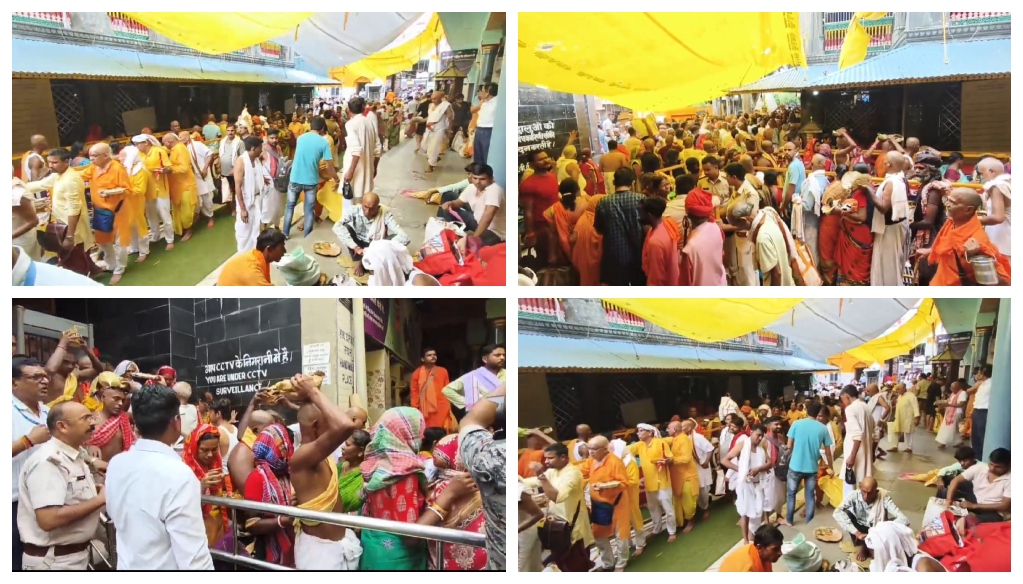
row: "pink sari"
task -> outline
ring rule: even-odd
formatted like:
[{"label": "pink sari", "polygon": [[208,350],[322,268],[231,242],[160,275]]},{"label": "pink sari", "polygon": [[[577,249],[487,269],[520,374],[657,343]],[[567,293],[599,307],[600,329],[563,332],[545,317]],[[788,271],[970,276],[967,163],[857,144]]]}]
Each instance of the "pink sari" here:
[{"label": "pink sari", "polygon": [[[446,462],[448,467],[455,470],[439,469],[438,480],[429,486],[427,505],[435,503],[454,478],[466,472],[466,468],[458,456],[458,434],[451,434],[440,440],[435,447],[433,454],[435,461]],[[477,492],[471,496],[460,499],[441,526],[446,528],[485,535],[485,519],[483,511],[481,495]],[[487,569],[488,555],[485,548],[464,545],[444,543],[441,571],[481,571]],[[429,546],[431,570],[436,570],[438,562],[437,547],[432,541]]]}]

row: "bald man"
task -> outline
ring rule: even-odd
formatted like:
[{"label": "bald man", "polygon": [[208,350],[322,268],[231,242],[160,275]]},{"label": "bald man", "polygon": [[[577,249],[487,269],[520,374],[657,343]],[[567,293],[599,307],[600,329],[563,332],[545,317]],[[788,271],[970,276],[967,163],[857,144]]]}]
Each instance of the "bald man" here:
[{"label": "bald man", "polygon": [[188,132],[183,131],[179,133],[179,140],[184,143],[189,152],[192,171],[195,177],[196,186],[201,205],[200,209],[203,216],[207,218],[207,228],[212,228],[214,224],[213,211],[213,203],[214,183],[211,169],[214,159],[214,154],[204,143],[194,140]]},{"label": "bald man", "polygon": [[684,527],[682,533],[688,533],[694,527],[698,496],[700,492],[698,465],[694,455],[695,449],[691,435],[696,424],[690,420],[671,422],[668,427],[668,433],[670,440],[671,464],[669,468],[670,473],[676,522],[680,527]]},{"label": "bald man", "polygon": [[[289,468],[295,495],[295,507],[307,510],[342,513],[343,501],[337,494],[337,465],[331,457],[356,429],[356,423],[324,396],[309,376],[297,375],[291,380],[298,400],[304,402],[297,415],[303,441],[290,460]],[[352,552],[360,547],[346,536],[346,528],[325,523],[310,524],[296,520],[295,567],[300,570],[358,570],[358,561]]]},{"label": "bald man", "polygon": [[368,419],[368,414],[366,410],[358,406],[353,406],[344,413],[354,422],[356,430],[365,430]]},{"label": "bald man", "polygon": [[[39,180],[48,173],[46,157],[46,153],[48,146],[45,136],[37,134],[32,136],[30,140],[31,149],[22,156],[22,169],[21,178],[25,183]],[[76,157],[79,153],[73,153]]]},{"label": "bald man", "polygon": [[407,247],[411,240],[391,213],[388,207],[380,204],[379,196],[371,191],[363,195],[360,204],[347,206],[340,221],[335,224],[333,230],[343,245],[348,248],[351,258],[356,261],[355,274],[360,277],[365,271],[361,261],[366,249],[375,240],[392,240]]},{"label": "bald man", "polygon": [[576,451],[577,447],[580,443],[585,444],[593,437],[593,433],[590,427],[586,424],[580,424],[576,426],[577,438],[568,443],[568,456],[571,463],[578,466],[585,463],[585,459],[581,459],[576,456]]},{"label": "bald man", "polygon": [[911,522],[895,504],[885,489],[881,489],[874,478],[868,477],[861,480],[857,490],[846,494],[841,504],[835,509],[833,516],[841,529],[849,534],[857,553],[856,561],[865,561],[871,554],[865,543],[869,530],[880,522],[893,521],[909,527]]},{"label": "bald man", "polygon": [[[630,516],[630,508],[626,494],[627,482],[626,470],[621,459],[610,451],[608,440],[602,436],[594,436],[587,443],[591,459],[590,471],[588,479],[592,504],[595,510],[591,517],[591,524],[596,546],[600,552],[601,561],[605,570],[613,569],[617,572],[622,572],[627,565],[629,549],[628,545],[631,529],[629,522]],[[617,548],[619,552],[616,561],[610,539],[617,535],[618,539]]]},{"label": "bald man", "polygon": [[980,217],[980,221],[992,243],[996,246],[1001,254],[1011,258],[1011,177],[1006,173],[1005,166],[1001,161],[992,157],[981,160],[977,165],[978,173],[983,181],[986,198],[985,205],[986,215]]},{"label": "bald man", "polygon": [[439,162],[439,157],[446,138],[447,130],[452,121],[453,113],[449,102],[443,99],[444,91],[435,91],[432,95],[426,122],[426,131],[425,138],[427,147],[428,165],[427,173],[432,173]]},{"label": "bald man", "polygon": [[229,452],[227,465],[233,484],[244,484],[255,467],[252,447],[259,434],[268,426],[279,421],[275,416],[276,412],[261,410],[248,410],[243,415],[238,425],[239,433],[239,439],[234,448]]},{"label": "bald man", "polygon": [[949,195],[946,204],[948,219],[939,232],[932,247],[918,250],[917,254],[928,259],[929,263],[937,266],[935,275],[930,282],[931,286],[945,286],[968,285],[976,283],[976,277],[970,259],[976,256],[986,256],[995,260],[995,266],[999,285],[1011,285],[1010,258],[1001,253],[988,236],[977,216],[977,210],[984,204],[981,197],[973,188],[954,188]]},{"label": "bald man", "polygon": [[118,283],[126,269],[128,250],[131,240],[131,230],[134,218],[130,205],[125,204],[126,198],[131,192],[131,182],[126,170],[120,162],[113,158],[109,145],[104,143],[96,143],[89,149],[91,164],[82,173],[82,179],[89,183],[94,212],[92,224],[96,242],[103,252],[107,270],[113,273],[109,284],[114,285]]},{"label": "bald man", "polygon": [[170,171],[167,175],[170,198],[172,209],[172,219],[175,233],[181,236],[181,242],[188,241],[192,235],[192,227],[195,216],[195,210],[198,204],[198,194],[189,149],[174,133],[168,133],[163,136],[163,143],[169,152]]},{"label": "bald man", "polygon": [[820,264],[819,248],[818,243],[822,197],[830,182],[825,173],[825,165],[827,160],[822,154],[815,154],[811,160],[811,172],[806,178],[796,199],[800,201],[801,212],[796,212],[794,203],[791,228],[794,239],[803,241],[811,255],[815,266]]}]

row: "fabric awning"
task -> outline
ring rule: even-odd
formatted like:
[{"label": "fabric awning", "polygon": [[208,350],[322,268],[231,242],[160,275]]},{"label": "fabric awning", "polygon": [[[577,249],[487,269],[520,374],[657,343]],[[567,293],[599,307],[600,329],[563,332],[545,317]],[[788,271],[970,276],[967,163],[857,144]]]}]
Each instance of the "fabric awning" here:
[{"label": "fabric awning", "polygon": [[151,29],[188,47],[207,54],[221,54],[247,48],[265,41],[272,41],[291,48],[317,70],[324,71],[358,61],[382,50],[395,40],[424,13],[418,12],[300,12],[274,13],[229,12],[209,13],[184,12],[180,13],[162,13],[128,12],[131,17]]},{"label": "fabric awning", "polygon": [[802,372],[832,371],[836,368],[825,363],[792,356],[744,351],[673,345],[659,345],[600,339],[585,339],[521,334],[518,347],[520,371],[573,372],[708,372]]},{"label": "fabric awning", "polygon": [[602,13],[582,10],[575,12],[524,12],[519,14],[519,81],[567,93],[590,95],[639,111],[664,112],[703,102],[725,95],[729,90],[752,82],[786,65],[807,67],[797,12]]},{"label": "fabric awning", "polygon": [[939,314],[932,299],[924,299],[915,313],[890,332],[858,347],[846,351],[843,358],[857,359],[869,363],[882,363],[887,360],[898,356],[908,354],[911,349],[933,337],[937,328],[941,323]]},{"label": "fabric awning", "polygon": [[329,70],[329,75],[347,87],[354,87],[357,79],[363,77],[370,79],[382,79],[399,72],[410,69],[419,61],[435,51],[440,40],[444,38],[444,31],[438,14],[434,13],[426,23],[418,34],[399,44],[340,67],[334,67]]},{"label": "fabric awning", "polygon": [[811,65],[807,67],[795,67],[782,70],[745,85],[730,90],[729,94],[759,93],[770,92],[797,92],[826,75],[829,71],[833,72],[837,70],[837,65],[831,64],[827,65]]},{"label": "fabric awning", "polygon": [[82,45],[13,38],[12,72],[14,77],[33,77],[112,80],[219,82],[309,85],[335,85],[333,79],[293,68],[279,67],[261,63],[223,60],[210,57],[154,53],[116,48],[98,45]]},{"label": "fabric awning", "polygon": [[626,299],[604,298],[609,302],[674,333],[702,342],[718,342],[730,340],[761,329],[789,315],[803,299],[781,298],[696,299]]}]

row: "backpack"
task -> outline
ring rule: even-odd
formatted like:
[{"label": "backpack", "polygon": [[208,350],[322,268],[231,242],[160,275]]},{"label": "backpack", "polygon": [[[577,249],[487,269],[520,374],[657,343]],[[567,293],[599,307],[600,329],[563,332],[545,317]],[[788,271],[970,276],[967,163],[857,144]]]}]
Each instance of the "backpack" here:
[{"label": "backpack", "polygon": [[266,151],[275,159],[277,165],[277,169],[272,179],[274,189],[283,193],[287,193],[290,181],[290,174],[292,166],[292,161],[288,158],[279,156],[268,148]]},{"label": "backpack", "polygon": [[773,439],[768,438],[769,443],[771,443],[775,450],[777,458],[773,470],[776,477],[782,480],[786,480],[791,452],[788,451],[782,443],[776,443]]}]

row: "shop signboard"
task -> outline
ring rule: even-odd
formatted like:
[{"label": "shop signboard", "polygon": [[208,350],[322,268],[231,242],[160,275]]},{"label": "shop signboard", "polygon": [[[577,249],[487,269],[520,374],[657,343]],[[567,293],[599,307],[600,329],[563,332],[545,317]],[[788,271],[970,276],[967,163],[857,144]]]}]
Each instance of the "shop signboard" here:
[{"label": "shop signboard", "polygon": [[365,334],[381,344],[385,344],[386,340],[388,323],[388,312],[390,304],[390,299],[382,299],[366,298],[364,301],[365,325],[364,323]]}]

